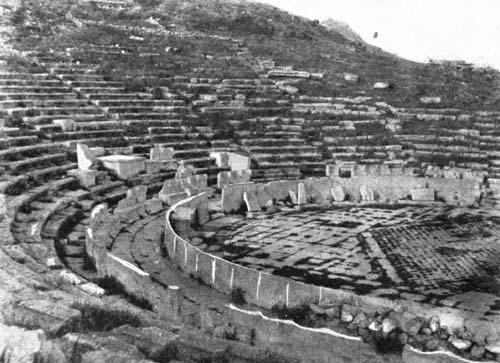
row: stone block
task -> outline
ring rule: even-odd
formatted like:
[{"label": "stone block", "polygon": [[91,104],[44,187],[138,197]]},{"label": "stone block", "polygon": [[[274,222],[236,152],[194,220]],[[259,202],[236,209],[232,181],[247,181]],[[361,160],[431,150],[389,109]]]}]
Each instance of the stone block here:
[{"label": "stone block", "polygon": [[196,215],[196,209],[187,207],[179,207],[175,209],[175,212],[171,216],[172,221],[175,231],[179,234],[186,234],[190,231],[191,227],[196,221],[197,216]]},{"label": "stone block", "polygon": [[155,214],[163,210],[164,209],[163,204],[161,200],[156,198],[152,198],[152,199],[146,201],[145,205],[146,207],[146,212],[149,214]]},{"label": "stone block", "polygon": [[341,202],[345,201],[346,197],[346,195],[342,186],[338,185],[337,186],[333,186],[335,187],[331,189],[331,193],[333,198],[336,202]]},{"label": "stone block", "polygon": [[147,187],[143,185],[140,185],[135,187],[128,190],[126,198],[129,199],[136,201],[136,203],[142,203],[146,201],[147,197]]},{"label": "stone block", "polygon": [[71,119],[55,119],[52,121],[54,125],[60,126],[63,132],[71,132],[75,130],[75,122]]},{"label": "stone block", "polygon": [[200,199],[196,207],[196,213],[197,221],[199,225],[202,225],[206,223],[210,220],[208,206],[208,200],[206,196],[206,195],[201,198]]},{"label": "stone block", "polygon": [[370,202],[375,200],[373,190],[365,185],[362,185],[360,188],[361,200],[366,202]]},{"label": "stone block", "polygon": [[298,182],[290,180],[291,181],[275,181],[267,183],[267,191],[274,199],[278,200],[282,200],[286,199],[290,195],[288,191],[292,191],[297,194],[297,188]]},{"label": "stone block", "polygon": [[256,192],[255,192],[258,203],[261,206],[269,205],[270,204],[274,204],[273,200],[273,196],[267,191],[267,189],[266,185],[260,184],[256,184]]},{"label": "stone block", "polygon": [[123,155],[111,155],[98,158],[103,162],[103,166],[115,172],[119,178],[123,179],[127,179],[137,175],[145,171],[145,158],[137,156]]},{"label": "stone block", "polygon": [[223,151],[212,151],[214,152],[210,152],[210,157],[215,159],[216,165],[219,167],[226,167],[230,166],[228,164],[229,160],[228,153]]},{"label": "stone block", "polygon": [[233,185],[227,185],[222,189],[221,204],[222,211],[225,213],[233,212],[239,210],[244,202],[243,197],[243,192],[250,190],[255,192],[255,184],[252,182]]},{"label": "stone block", "polygon": [[297,204],[300,205],[307,204],[307,198],[306,191],[304,183],[299,183],[298,185],[298,189]]},{"label": "stone block", "polygon": [[89,170],[85,171],[77,169],[72,170],[68,171],[68,175],[72,176],[79,180],[81,186],[85,188],[89,188],[96,185],[99,178],[99,177],[104,173],[99,171],[93,170]]},{"label": "stone block", "polygon": [[85,144],[77,144],[77,156],[78,168],[83,171],[87,171],[91,169],[91,168],[94,164],[96,160],[95,156],[93,154]]},{"label": "stone block", "polygon": [[236,153],[235,153],[229,152],[231,153],[227,153],[228,159],[228,165],[231,169],[232,171],[243,170],[249,170],[251,165],[250,164],[251,160],[250,157]]},{"label": "stone block", "polygon": [[291,202],[293,205],[297,205],[298,203],[298,201],[297,196],[295,192],[290,190],[289,193],[290,198]]},{"label": "stone block", "polygon": [[175,161],[161,160],[146,160],[145,163],[146,173],[151,174],[160,173],[158,172],[169,170],[176,170],[177,168],[177,162]]},{"label": "stone block", "polygon": [[183,191],[184,192],[169,193],[165,194],[159,193],[159,199],[163,202],[169,205],[173,205],[178,202],[187,198],[188,198],[188,195]]},{"label": "stone block", "polygon": [[247,211],[250,212],[256,212],[261,210],[256,194],[252,192],[244,192],[243,195],[243,199],[246,205]]},{"label": "stone block", "polygon": [[150,160],[159,161],[169,161],[173,160],[174,153],[174,149],[171,147],[165,147],[159,144],[154,144],[154,148],[150,149]]},{"label": "stone block", "polygon": [[330,186],[330,180],[326,176],[321,178],[310,178],[305,180],[306,193],[309,199],[311,199],[316,203],[323,203],[327,202],[331,199]]},{"label": "stone block", "polygon": [[182,161],[178,164],[176,175],[175,178],[178,179],[183,179],[188,178],[194,175],[194,170],[193,166],[186,164]]},{"label": "stone block", "polygon": [[435,199],[435,190],[432,188],[414,188],[416,189],[411,189],[410,192],[412,200],[417,201],[434,201]]},{"label": "stone block", "polygon": [[226,185],[231,184],[236,184],[249,182],[251,178],[251,170],[236,170],[234,171],[223,171],[218,174],[218,188],[221,189]]}]

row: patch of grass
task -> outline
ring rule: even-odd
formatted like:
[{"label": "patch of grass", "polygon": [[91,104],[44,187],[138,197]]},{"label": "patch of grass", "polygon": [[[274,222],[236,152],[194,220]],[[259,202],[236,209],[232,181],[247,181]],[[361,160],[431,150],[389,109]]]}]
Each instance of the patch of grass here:
[{"label": "patch of grass", "polygon": [[123,325],[129,325],[133,327],[137,327],[141,326],[141,321],[138,316],[128,311],[109,308],[105,308],[100,306],[84,303],[74,303],[71,307],[80,311],[82,315],[80,319],[76,321],[71,330],[75,332],[102,331],[109,331]]},{"label": "patch of grass", "polygon": [[113,276],[104,276],[92,281],[102,288],[106,290],[107,294],[112,295],[121,295],[125,297],[129,302],[143,309],[151,311],[153,310],[153,306],[146,298],[138,296],[134,294],[129,293],[126,289],[124,285]]}]

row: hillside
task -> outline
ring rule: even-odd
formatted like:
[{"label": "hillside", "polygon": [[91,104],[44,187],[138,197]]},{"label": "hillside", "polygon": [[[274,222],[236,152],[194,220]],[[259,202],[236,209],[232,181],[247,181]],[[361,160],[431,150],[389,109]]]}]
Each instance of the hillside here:
[{"label": "hillside", "polygon": [[[498,71],[471,68],[458,69],[453,65],[433,65],[410,62],[359,41],[357,37],[344,26],[337,26],[331,30],[315,21],[295,16],[269,5],[244,1],[196,0],[168,0],[164,1],[142,0],[135,6],[120,12],[121,21],[130,24],[151,18],[175,32],[189,32],[232,37],[242,40],[254,57],[270,57],[279,65],[289,65],[312,72],[324,72],[326,78],[304,90],[325,96],[350,95],[367,95],[383,99],[396,106],[418,106],[421,96],[441,96],[443,107],[460,107],[470,109],[496,109],[500,92]],[[101,42],[112,42],[110,32],[98,33],[98,29],[80,29],[72,20],[71,14],[91,18],[104,20],[104,15],[70,1],[46,2],[35,2],[31,0],[24,0],[14,19],[19,42],[26,46],[30,44],[26,35],[53,33],[51,37],[45,39],[52,45],[54,37],[85,39],[98,37]],[[178,57],[185,67],[195,67],[189,54],[202,48],[218,51],[218,47],[199,41],[189,45],[183,40],[183,54]],[[360,80],[355,84],[343,82],[345,72],[357,74]],[[386,82],[390,84],[390,90],[376,91],[371,88],[375,82]],[[59,24],[64,31],[54,32],[54,22]],[[183,72],[180,66],[177,71]]]},{"label": "hillside", "polygon": [[342,35],[347,39],[357,43],[363,44],[365,42],[360,35],[355,32],[348,24],[341,21],[336,20],[332,18],[329,18],[321,22],[321,25],[332,31],[338,32]]}]

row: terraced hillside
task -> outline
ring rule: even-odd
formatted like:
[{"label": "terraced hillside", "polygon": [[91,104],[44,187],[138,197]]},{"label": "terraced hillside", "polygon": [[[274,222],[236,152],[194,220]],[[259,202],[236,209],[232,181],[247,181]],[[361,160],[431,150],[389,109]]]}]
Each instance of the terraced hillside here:
[{"label": "terraced hillside", "polygon": [[[325,176],[328,165],[381,165],[387,168],[416,167],[421,174],[433,175],[437,165],[449,175],[457,166],[482,177],[481,205],[487,215],[494,214],[500,188],[498,72],[484,69],[458,69],[450,65],[428,65],[413,63],[349,39],[316,23],[265,5],[241,1],[71,0],[11,0],[0,7],[0,248],[0,327],[10,330],[6,337],[0,333],[0,361],[97,362],[103,361],[286,362],[307,361],[310,347],[318,353],[317,362],[330,360],[331,339],[342,362],[354,361],[349,350],[369,362],[401,362],[404,333],[362,335],[355,325],[337,324],[342,333],[319,329],[322,339],[316,340],[316,330],[262,318],[236,288],[229,297],[203,284],[203,279],[181,273],[171,261],[163,244],[166,210],[183,198],[205,191],[210,197],[207,208],[211,217],[221,215],[221,178],[244,175],[257,184]],[[105,167],[94,159],[120,154],[123,160],[144,161],[144,167],[129,177]],[[485,360],[498,358],[493,334],[462,350],[454,352]],[[235,155],[249,164],[234,170],[220,155]],[[290,329],[286,340],[272,341],[277,329]],[[265,314],[288,318],[296,315],[279,309]],[[422,103],[422,96],[441,97],[440,104]],[[332,319],[341,321],[339,306],[332,307]],[[396,352],[382,349],[397,339]],[[94,251],[90,243],[95,240],[105,243]],[[386,311],[375,318],[381,323],[390,313]],[[425,341],[416,341],[414,346],[427,350]],[[431,330],[434,338],[445,330]]]}]

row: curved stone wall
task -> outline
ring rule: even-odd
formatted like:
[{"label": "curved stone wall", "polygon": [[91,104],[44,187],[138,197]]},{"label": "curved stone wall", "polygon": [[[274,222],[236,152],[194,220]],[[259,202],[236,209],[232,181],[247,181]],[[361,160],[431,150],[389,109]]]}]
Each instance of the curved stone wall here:
[{"label": "curved stone wall", "polygon": [[[176,232],[172,223],[172,214],[179,208],[186,207],[195,209],[207,197],[202,193],[177,203],[170,208],[166,215],[165,237],[164,242],[169,257],[180,269],[194,277],[201,279],[207,285],[221,292],[228,294],[235,288],[241,288],[245,293],[245,297],[247,302],[269,310],[278,303],[290,308],[297,307],[305,303],[329,304],[340,305],[345,304],[352,305],[368,313],[378,312],[383,314],[392,311],[398,312],[406,311],[426,320],[438,316],[441,326],[456,331],[464,327],[475,334],[496,335],[500,321],[496,318],[479,320],[478,315],[473,311],[424,304],[408,300],[393,300],[370,296],[361,296],[347,291],[311,285],[295,281],[291,279],[275,275],[238,265],[206,252],[194,246]],[[422,361],[436,361],[442,358],[435,355],[425,355]],[[453,361],[456,357],[446,356]]]}]

